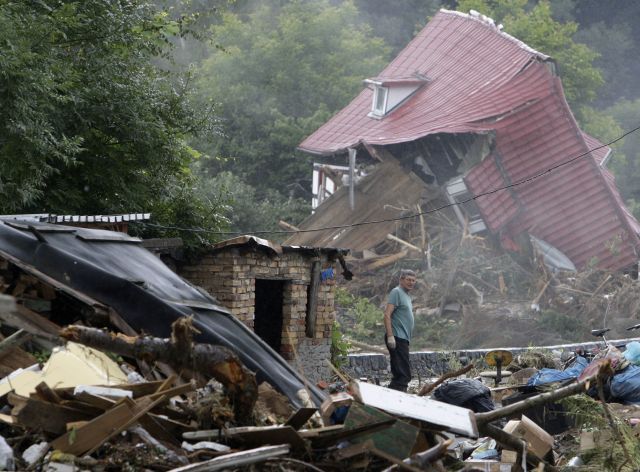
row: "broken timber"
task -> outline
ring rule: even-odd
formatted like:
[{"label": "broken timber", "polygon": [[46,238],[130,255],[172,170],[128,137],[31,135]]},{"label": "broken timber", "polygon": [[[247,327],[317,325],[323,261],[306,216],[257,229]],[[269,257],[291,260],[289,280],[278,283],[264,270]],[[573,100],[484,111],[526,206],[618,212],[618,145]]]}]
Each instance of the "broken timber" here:
[{"label": "broken timber", "polygon": [[151,337],[134,337],[102,331],[98,329],[72,325],[61,330],[60,336],[66,339],[99,349],[147,361],[164,361],[175,367],[195,370],[209,378],[214,378],[223,384],[233,402],[236,419],[242,421],[250,418],[257,396],[257,386],[254,374],[247,369],[233,352],[221,346],[194,343],[189,339],[185,339],[186,326],[191,324],[187,317],[173,323],[174,334],[171,340]]}]

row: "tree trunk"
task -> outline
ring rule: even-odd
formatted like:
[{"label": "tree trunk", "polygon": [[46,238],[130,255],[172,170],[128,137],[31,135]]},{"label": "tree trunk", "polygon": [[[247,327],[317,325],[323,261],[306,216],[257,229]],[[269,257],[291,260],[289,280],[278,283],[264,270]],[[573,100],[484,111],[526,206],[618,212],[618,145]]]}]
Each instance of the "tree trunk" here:
[{"label": "tree trunk", "polygon": [[208,378],[214,378],[223,384],[233,404],[236,419],[241,422],[248,420],[252,414],[257,395],[257,386],[254,374],[247,369],[233,352],[224,347],[207,344],[197,344],[190,341],[189,336],[185,339],[183,330],[182,336],[175,336],[178,332],[176,323],[174,323],[174,333],[171,340],[151,337],[135,337],[103,331],[98,329],[74,325],[63,328],[60,332],[60,336],[68,340],[99,349],[150,362],[163,361],[178,369],[190,369],[199,372]]}]

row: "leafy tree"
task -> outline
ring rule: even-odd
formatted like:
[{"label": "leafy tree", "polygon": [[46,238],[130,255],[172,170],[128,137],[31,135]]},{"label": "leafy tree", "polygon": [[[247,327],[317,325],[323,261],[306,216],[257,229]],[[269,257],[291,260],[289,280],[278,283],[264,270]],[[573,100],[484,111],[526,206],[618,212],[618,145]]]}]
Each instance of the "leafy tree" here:
[{"label": "leafy tree", "polygon": [[[626,137],[613,156],[611,162],[610,166],[617,178],[617,182],[625,199],[636,216],[640,219],[640,189],[638,186],[638,179],[640,176],[640,132],[634,132]],[[622,129],[628,131],[632,130],[640,125],[640,98],[633,101],[620,101],[615,105],[606,110],[620,125]]]},{"label": "leafy tree", "polygon": [[370,25],[375,33],[383,38],[387,44],[391,46],[395,55],[408,44],[415,35],[427,24],[429,17],[434,15],[442,5],[442,0],[395,0],[391,2],[387,0],[354,0],[363,20]]},{"label": "leafy tree", "polygon": [[[0,4],[0,96],[3,111],[0,119],[0,212],[47,211],[62,213],[101,213],[146,211],[181,204],[192,185],[189,164],[199,155],[186,144],[190,136],[211,130],[213,119],[193,108],[188,76],[178,77],[159,67],[157,57],[168,57],[169,38],[180,33],[180,24],[167,18],[163,12],[142,1],[48,0],[13,2],[2,0]],[[168,212],[172,219],[159,222],[176,224],[182,217],[205,224],[217,225],[214,207],[202,202],[206,209],[193,205],[184,211],[200,211],[199,215]]]},{"label": "leafy tree", "polygon": [[497,24],[503,24],[504,30],[539,51],[550,56],[556,61],[567,99],[580,119],[581,106],[587,105],[596,97],[597,91],[603,82],[601,73],[593,64],[598,54],[585,45],[574,41],[573,37],[579,27],[576,22],[561,23],[553,19],[549,2],[543,0],[528,9],[528,0],[460,0],[458,10],[467,12],[473,9],[493,18]]},{"label": "leafy tree", "polygon": [[[200,187],[208,199],[226,204],[225,208],[221,210],[221,215],[228,219],[230,226],[229,230],[247,234],[263,230],[271,230],[278,227],[278,221],[283,220],[295,224],[307,217],[311,210],[309,201],[285,196],[273,189],[267,189],[257,190],[229,171],[224,171],[211,178],[202,180]],[[286,234],[260,234],[264,238],[275,240],[285,240]]]},{"label": "leafy tree", "polygon": [[225,138],[217,141],[214,147],[201,147],[210,155],[223,160],[211,160],[207,166],[211,174],[224,170],[231,170],[246,183],[260,190],[270,188],[286,193],[289,185],[296,186],[310,178],[310,157],[295,150],[300,141],[323,123],[350,100],[362,86],[361,80],[378,72],[388,61],[388,50],[381,40],[373,37],[369,28],[360,24],[357,11],[351,2],[333,4],[327,0],[307,1],[295,0],[290,2],[266,2],[245,14],[224,13],[222,24],[212,26],[212,35],[223,48],[215,50],[203,65],[200,85],[203,96],[212,96],[218,105],[217,112],[221,115]]}]

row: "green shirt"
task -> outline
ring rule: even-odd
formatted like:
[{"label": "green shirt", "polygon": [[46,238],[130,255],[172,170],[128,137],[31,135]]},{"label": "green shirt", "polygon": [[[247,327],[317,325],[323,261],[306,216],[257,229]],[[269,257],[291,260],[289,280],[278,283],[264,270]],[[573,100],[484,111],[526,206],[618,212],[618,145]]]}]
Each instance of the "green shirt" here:
[{"label": "green shirt", "polygon": [[395,306],[391,316],[392,330],[395,337],[410,341],[414,324],[414,318],[412,310],[412,302],[407,292],[399,286],[396,286],[389,294],[387,302]]}]

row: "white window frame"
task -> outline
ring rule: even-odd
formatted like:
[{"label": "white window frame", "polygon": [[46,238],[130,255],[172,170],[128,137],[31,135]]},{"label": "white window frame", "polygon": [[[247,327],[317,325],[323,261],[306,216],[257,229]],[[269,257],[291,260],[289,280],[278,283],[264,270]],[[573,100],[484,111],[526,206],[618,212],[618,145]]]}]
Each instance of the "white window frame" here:
[{"label": "white window frame", "polygon": [[462,177],[457,177],[445,184],[445,191],[447,198],[452,205],[454,211],[460,222],[463,227],[466,223],[470,234],[478,233],[486,230],[487,228],[485,223],[480,215],[474,219],[470,218],[474,215],[467,215],[466,211],[458,204],[461,203],[471,195]]},{"label": "white window frame", "polygon": [[[372,114],[379,116],[384,116],[386,113],[389,94],[389,88],[377,84],[374,88],[373,100],[372,105]],[[382,103],[382,108],[377,107],[381,93],[385,94],[384,95]]]}]

